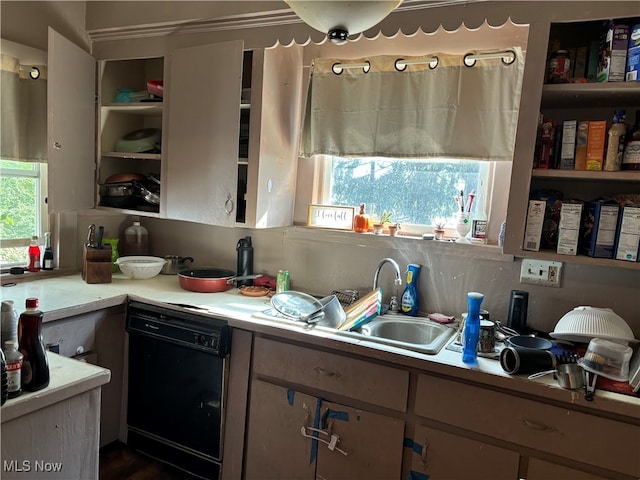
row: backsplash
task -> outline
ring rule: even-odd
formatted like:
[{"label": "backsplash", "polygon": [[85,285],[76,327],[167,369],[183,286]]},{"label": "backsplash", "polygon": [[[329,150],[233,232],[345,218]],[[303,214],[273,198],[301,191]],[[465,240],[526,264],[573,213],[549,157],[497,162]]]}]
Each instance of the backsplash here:
[{"label": "backsplash", "polygon": [[[422,264],[419,285],[421,310],[459,316],[466,308],[466,291],[478,291],[485,294],[483,307],[490,311],[492,318],[506,322],[511,289],[529,291],[528,326],[546,332],[552,331],[557,321],[575,306],[586,305],[611,308],[629,323],[636,338],[640,338],[640,317],[637,306],[637,293],[640,289],[640,276],[636,270],[565,263],[562,273],[561,289],[520,284],[519,279],[521,260],[497,254],[481,259],[479,250],[458,245],[435,245],[430,242],[388,237],[366,238],[356,234],[307,229],[298,227],[264,230],[216,227],[186,222],[142,218],[142,223],[148,228],[152,241],[152,253],[159,256],[170,254],[195,257],[195,266],[208,266],[236,270],[236,246],[238,239],[248,235],[252,236],[254,251],[254,272],[275,275],[278,269],[290,270],[292,289],[323,295],[335,290],[353,288],[365,293],[372,289],[375,268],[382,258],[389,257],[397,261],[404,272],[408,263]],[[395,293],[392,269],[386,265],[379,276],[386,302]]]}]

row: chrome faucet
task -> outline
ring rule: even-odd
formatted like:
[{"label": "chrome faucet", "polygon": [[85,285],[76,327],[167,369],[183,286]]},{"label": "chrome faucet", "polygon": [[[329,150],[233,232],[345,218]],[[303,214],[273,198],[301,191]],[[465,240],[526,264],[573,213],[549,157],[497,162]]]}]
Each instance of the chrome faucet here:
[{"label": "chrome faucet", "polygon": [[383,258],[379,263],[376,268],[375,274],[374,275],[373,288],[375,291],[378,287],[379,276],[381,269],[385,263],[389,263],[394,267],[395,273],[395,278],[394,283],[397,287],[402,284],[401,273],[400,268],[397,262],[390,258]]}]

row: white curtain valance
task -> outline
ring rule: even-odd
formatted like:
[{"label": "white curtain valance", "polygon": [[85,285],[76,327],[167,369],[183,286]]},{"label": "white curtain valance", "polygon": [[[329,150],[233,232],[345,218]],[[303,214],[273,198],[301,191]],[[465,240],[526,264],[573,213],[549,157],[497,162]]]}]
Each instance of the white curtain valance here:
[{"label": "white curtain valance", "polygon": [[[299,154],[304,157],[320,154],[348,157],[442,158],[502,161],[512,161],[513,155],[524,67],[523,53],[521,47],[510,47],[510,63],[497,55],[465,64],[465,55],[437,53],[419,57],[381,56],[351,60],[320,58],[313,61]],[[399,58],[409,64],[401,72],[395,67]],[[496,52],[469,51],[473,56]],[[369,67],[349,68],[348,64],[368,65]],[[335,68],[336,63],[347,68]]]},{"label": "white curtain valance", "polygon": [[47,99],[46,66],[37,65],[40,75],[38,79],[30,78],[31,66],[22,69],[18,59],[7,55],[0,55],[0,157],[6,160],[37,162],[47,162]]}]

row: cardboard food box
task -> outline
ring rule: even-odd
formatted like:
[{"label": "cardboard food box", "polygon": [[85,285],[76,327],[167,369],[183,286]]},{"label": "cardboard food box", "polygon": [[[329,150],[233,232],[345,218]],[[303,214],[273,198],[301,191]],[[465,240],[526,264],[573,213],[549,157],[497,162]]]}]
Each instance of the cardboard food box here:
[{"label": "cardboard food box", "polygon": [[578,202],[563,202],[560,213],[559,232],[558,238],[557,253],[567,255],[576,255],[578,251],[579,236],[581,223],[583,204]]},{"label": "cardboard food box", "polygon": [[525,229],[524,250],[535,251],[539,251],[541,242],[542,232],[545,217],[546,201],[530,200],[528,209],[526,227]]},{"label": "cardboard food box", "polygon": [[605,258],[613,258],[620,206],[614,200],[608,199],[600,199],[585,203],[582,224],[579,252],[590,257]]},{"label": "cardboard food box", "polygon": [[606,121],[602,120],[602,121],[589,121],[587,144],[586,169],[589,170],[602,170],[606,137]]},{"label": "cardboard food box", "polygon": [[634,26],[630,29],[626,68],[625,77],[625,81],[640,81],[640,24]]},{"label": "cardboard food box", "polygon": [[604,82],[625,81],[626,62],[629,39],[629,26],[622,24],[617,24],[609,21],[601,37],[598,58],[597,82]]},{"label": "cardboard food box", "polygon": [[638,257],[640,245],[640,206],[622,205],[619,216],[615,248],[615,259],[634,262],[638,261]]},{"label": "cardboard food box", "polygon": [[577,120],[567,120],[563,122],[562,137],[560,151],[559,169],[564,169],[573,170],[575,166],[575,153],[577,129]]}]

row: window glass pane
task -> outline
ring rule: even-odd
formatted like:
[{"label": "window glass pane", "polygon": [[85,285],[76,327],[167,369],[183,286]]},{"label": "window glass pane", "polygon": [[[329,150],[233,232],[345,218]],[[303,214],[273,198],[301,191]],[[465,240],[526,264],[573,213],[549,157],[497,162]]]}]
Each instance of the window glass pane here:
[{"label": "window glass pane", "polygon": [[16,170],[35,171],[35,164],[28,162],[22,162],[7,160],[0,160],[0,169],[12,169]]},{"label": "window glass pane", "polygon": [[1,176],[0,181],[0,237],[3,241],[30,237],[39,233],[37,212],[38,206],[38,179],[27,177],[15,177]]},{"label": "window glass pane", "polygon": [[485,177],[487,173],[485,162],[471,161],[426,161],[372,158],[362,159],[346,159],[333,157],[332,168],[332,183],[330,191],[330,204],[356,206],[363,202],[368,205],[367,210],[379,217],[384,210],[393,214],[392,221],[407,224],[432,225],[435,218],[451,218],[460,208],[455,199],[458,189],[459,182],[463,181],[465,198],[474,190],[478,193],[478,185],[486,185]]}]

